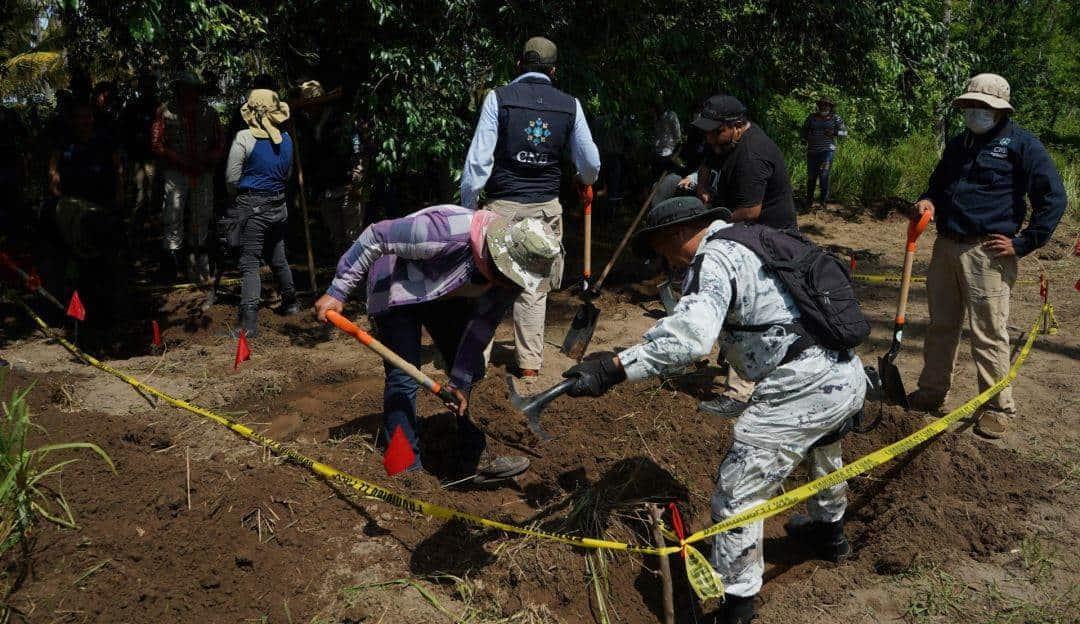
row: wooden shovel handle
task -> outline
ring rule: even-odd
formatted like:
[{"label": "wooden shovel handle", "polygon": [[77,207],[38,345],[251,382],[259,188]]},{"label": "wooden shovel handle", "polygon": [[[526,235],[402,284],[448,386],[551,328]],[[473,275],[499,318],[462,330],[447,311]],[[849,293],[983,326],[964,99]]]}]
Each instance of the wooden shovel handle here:
[{"label": "wooden shovel handle", "polygon": [[583,274],[586,285],[591,276],[591,248],[592,226],[592,215],[593,189],[591,185],[582,188],[579,193],[583,202],[584,224],[584,263]]},{"label": "wooden shovel handle", "polygon": [[916,249],[916,242],[919,236],[924,232],[932,218],[931,213],[927,212],[922,214],[920,218],[910,220],[907,235],[906,249],[896,317],[895,324],[902,327],[905,323],[905,316],[910,286],[914,256]]},{"label": "wooden shovel handle", "polygon": [[328,310],[326,314],[326,319],[344,332],[354,337],[362,344],[376,353],[385,361],[403,371],[429,391],[437,396],[445,402],[449,401],[456,403],[456,397],[450,392],[448,388],[431,379],[416,367],[398,355],[352,322],[333,310]]},{"label": "wooden shovel handle", "polygon": [[598,291],[606,279],[613,266],[625,248],[640,222],[648,210],[654,197],[656,192],[667,173],[666,170],[653,186],[649,195],[627,230],[619,244],[593,287],[593,292]]}]

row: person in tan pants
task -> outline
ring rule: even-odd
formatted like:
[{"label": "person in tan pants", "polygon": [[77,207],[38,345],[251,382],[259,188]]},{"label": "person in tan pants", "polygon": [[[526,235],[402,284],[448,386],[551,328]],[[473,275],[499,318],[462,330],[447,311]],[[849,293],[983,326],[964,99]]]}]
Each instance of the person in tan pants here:
[{"label": "person in tan pants", "polygon": [[[1018,259],[1048,242],[1065,211],[1067,200],[1061,177],[1040,141],[1011,121],[1010,88],[1004,78],[994,74],[981,74],[973,77],[953,104],[962,110],[967,130],[950,141],[930,178],[928,190],[910,211],[914,217],[929,212],[934,216],[938,233],[927,277],[928,301],[930,320],[924,345],[924,366],[916,390],[908,397],[912,408],[932,412],[941,408],[950,389],[963,322],[967,318],[980,392],[987,389],[1007,374],[1010,364],[1010,348],[1007,327],[1011,290],[1017,276]],[[985,403],[976,417],[976,432],[991,438],[1001,438],[1018,412],[1009,387]],[[1027,210],[1025,194],[1031,206],[1030,219],[1022,230]]]}]

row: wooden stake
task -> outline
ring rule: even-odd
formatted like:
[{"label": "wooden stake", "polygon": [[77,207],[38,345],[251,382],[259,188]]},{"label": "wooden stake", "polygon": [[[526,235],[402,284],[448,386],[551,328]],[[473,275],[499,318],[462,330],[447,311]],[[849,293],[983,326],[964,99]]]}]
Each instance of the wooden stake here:
[{"label": "wooden stake", "polygon": [[[675,624],[672,578],[668,555],[663,555],[659,557],[659,570],[662,581],[664,617],[665,624]],[[662,549],[666,545],[665,540],[660,528],[662,513],[662,506],[651,503],[648,507],[652,536],[657,547]]]},{"label": "wooden stake", "polygon": [[317,293],[316,275],[311,238],[303,168],[301,160],[299,131],[294,124],[293,133],[293,140],[294,160],[297,168],[298,194],[302,215],[307,255],[307,261],[310,277],[310,284],[313,293]]},{"label": "wooden stake", "polygon": [[189,451],[189,447],[185,447],[186,474],[187,509],[192,510],[191,489],[190,456]]}]

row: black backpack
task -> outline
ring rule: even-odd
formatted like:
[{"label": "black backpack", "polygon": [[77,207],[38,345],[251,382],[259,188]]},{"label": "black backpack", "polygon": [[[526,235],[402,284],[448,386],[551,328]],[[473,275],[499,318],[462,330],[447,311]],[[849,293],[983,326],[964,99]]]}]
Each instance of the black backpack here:
[{"label": "black backpack", "polygon": [[[726,239],[742,244],[757,254],[765,266],[773,271],[784,285],[802,314],[795,328],[802,329],[818,344],[827,349],[845,351],[862,343],[870,335],[870,326],[859,306],[847,264],[837,257],[827,252],[794,230],[780,230],[758,224],[737,224],[714,233],[708,240]],[[758,331],[767,329],[771,324],[750,326],[728,327],[735,330]]]}]

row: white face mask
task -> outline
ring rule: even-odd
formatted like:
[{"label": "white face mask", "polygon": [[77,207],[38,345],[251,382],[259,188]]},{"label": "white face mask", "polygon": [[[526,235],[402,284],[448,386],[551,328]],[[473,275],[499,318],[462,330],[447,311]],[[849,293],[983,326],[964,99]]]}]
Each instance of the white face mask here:
[{"label": "white face mask", "polygon": [[965,125],[973,134],[984,134],[993,128],[997,122],[995,113],[992,109],[972,108],[964,108],[963,111]]}]

